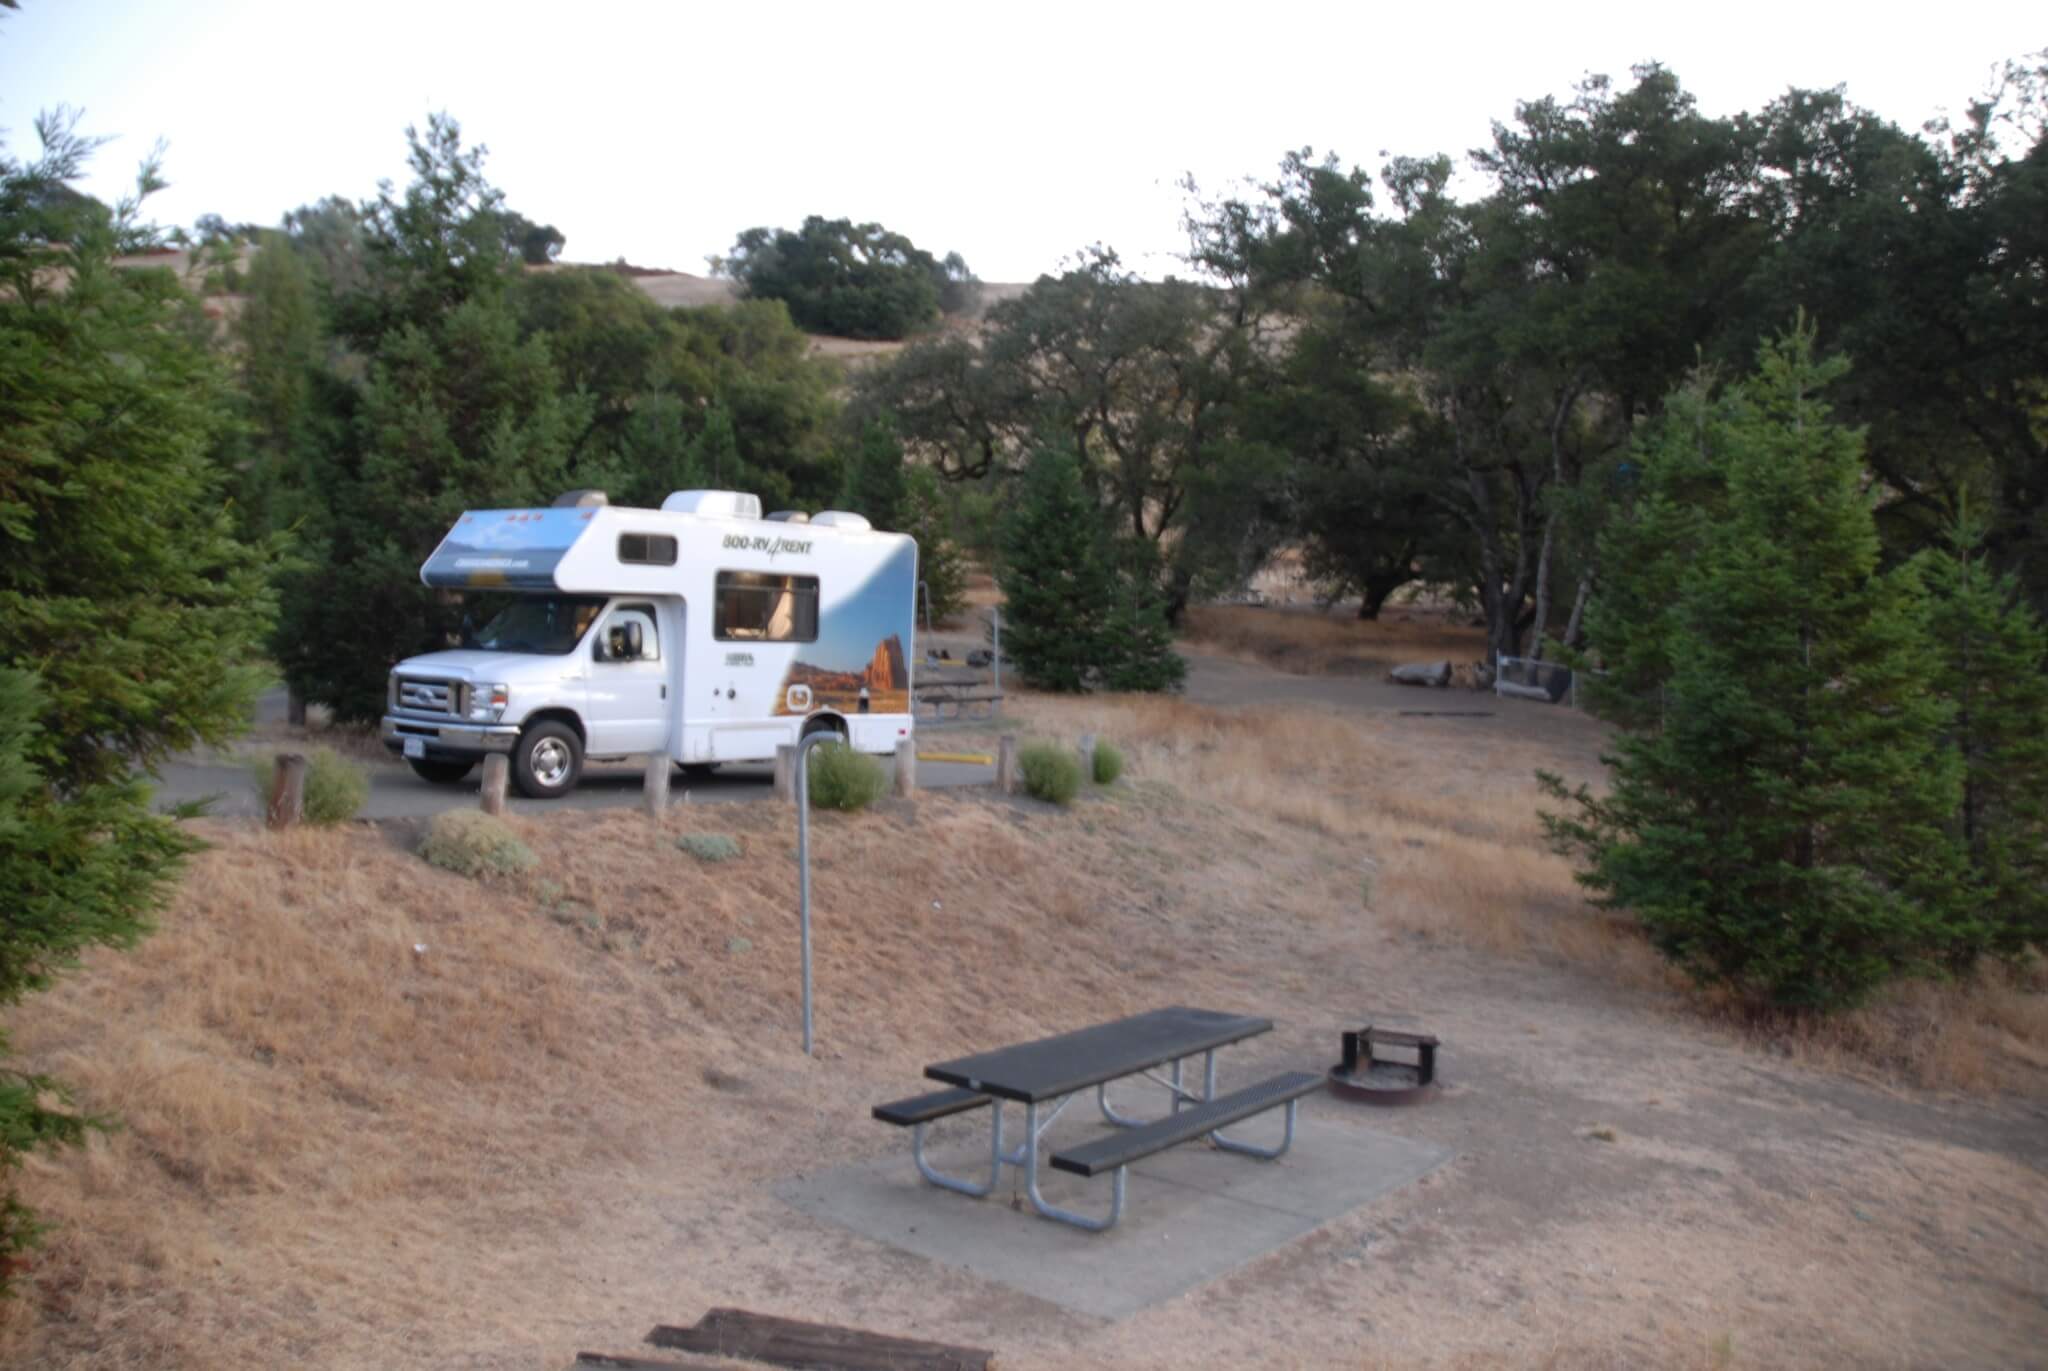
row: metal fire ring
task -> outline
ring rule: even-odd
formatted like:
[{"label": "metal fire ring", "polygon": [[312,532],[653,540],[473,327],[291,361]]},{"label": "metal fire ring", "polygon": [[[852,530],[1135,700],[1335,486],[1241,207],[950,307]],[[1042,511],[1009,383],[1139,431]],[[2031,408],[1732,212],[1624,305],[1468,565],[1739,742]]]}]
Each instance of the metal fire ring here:
[{"label": "metal fire ring", "polygon": [[[1331,1092],[1350,1101],[1386,1106],[1415,1104],[1437,1093],[1434,1058],[1439,1042],[1431,1035],[1373,1028],[1369,1025],[1360,1030],[1343,1032],[1343,1061],[1329,1068],[1328,1077]],[[1414,1051],[1416,1060],[1410,1062],[1380,1056],[1380,1049],[1392,1047]]]}]

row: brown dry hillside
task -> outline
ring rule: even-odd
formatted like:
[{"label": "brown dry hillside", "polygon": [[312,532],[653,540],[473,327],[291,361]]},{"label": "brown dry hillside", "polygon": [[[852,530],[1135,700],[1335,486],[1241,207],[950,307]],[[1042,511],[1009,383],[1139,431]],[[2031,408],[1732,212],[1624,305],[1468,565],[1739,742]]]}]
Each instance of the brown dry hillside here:
[{"label": "brown dry hillside", "polygon": [[[578,1346],[628,1351],[649,1326],[728,1304],[1000,1349],[1004,1367],[2024,1365],[2048,1342],[2048,1019],[2038,985],[1968,1009],[1886,1071],[1804,1040],[1768,1045],[1702,1016],[1626,929],[1589,912],[1534,828],[1530,768],[1584,766],[1598,733],[1561,725],[1539,740],[1511,721],[1225,712],[1165,701],[1024,701],[1026,724],[1052,737],[1097,731],[1129,751],[1129,778],[1065,811],[983,792],[939,792],[816,823],[818,1057],[799,1052],[792,815],[769,803],[557,816],[516,825],[543,860],[531,876],[484,885],[424,866],[406,828],[362,825],[282,836],[217,822],[157,935],[129,954],[106,953],[8,1017],[24,1065],[74,1081],[84,1107],[119,1112],[127,1126],[78,1154],[32,1159],[23,1194],[57,1224],[0,1336],[8,1365],[205,1371],[224,1366],[560,1368]],[[1446,1039],[1444,1098],[1368,1122],[1455,1149],[1447,1167],[1208,1286],[1115,1324],[1079,1317],[799,1217],[769,1187],[792,1174],[904,1150],[866,1109],[914,1088],[924,1061],[1175,1001],[1266,1013],[1281,1025],[1258,1049],[1273,1066],[1329,1061],[1339,1028],[1368,1015],[1427,1025]],[[689,830],[737,834],[744,859],[706,866],[672,845]],[[1913,1074],[1966,1075],[1976,1097],[1922,1089]]]},{"label": "brown dry hillside", "polygon": [[[527,268],[541,273],[568,270],[612,270],[622,274],[653,301],[665,308],[697,308],[732,304],[739,296],[732,281],[663,268],[644,268],[622,264],[559,263]],[[194,267],[192,252],[168,248],[118,259],[115,265],[127,268],[167,268],[190,289],[197,291],[203,286],[203,273]],[[891,355],[905,347],[906,342],[863,340],[808,334],[813,354],[850,360]],[[230,292],[209,295],[204,304],[210,317],[230,320],[239,312],[244,297]],[[999,299],[1015,297],[1029,287],[1021,283],[984,283],[980,309]],[[257,250],[253,244],[242,247],[239,261],[244,270]],[[972,328],[979,322],[979,312],[953,326]]]}]

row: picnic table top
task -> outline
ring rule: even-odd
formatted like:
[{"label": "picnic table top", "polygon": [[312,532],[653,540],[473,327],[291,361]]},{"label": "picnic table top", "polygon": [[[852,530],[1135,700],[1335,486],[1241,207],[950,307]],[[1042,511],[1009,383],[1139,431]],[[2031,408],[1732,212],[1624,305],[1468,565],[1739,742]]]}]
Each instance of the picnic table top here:
[{"label": "picnic table top", "polygon": [[1032,1103],[1062,1096],[1180,1058],[1215,1049],[1270,1030],[1271,1020],[1188,1007],[1169,1007],[1014,1046],[929,1065],[925,1073],[930,1078],[1005,1099]]},{"label": "picnic table top", "polygon": [[986,684],[991,674],[984,668],[974,668],[948,663],[920,663],[915,673],[915,678],[919,686],[953,686]]}]

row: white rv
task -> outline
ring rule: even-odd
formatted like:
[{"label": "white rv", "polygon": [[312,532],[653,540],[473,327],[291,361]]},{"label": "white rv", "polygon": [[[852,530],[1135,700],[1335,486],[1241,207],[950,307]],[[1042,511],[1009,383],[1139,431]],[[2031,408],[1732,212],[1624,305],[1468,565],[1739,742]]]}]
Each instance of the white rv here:
[{"label": "white rv", "polygon": [[474,600],[460,648],[406,659],[391,673],[381,739],[427,781],[457,783],[489,752],[509,752],[511,777],[525,795],[550,799],[572,790],[586,761],[664,754],[687,769],[772,759],[777,747],[819,730],[836,731],[862,752],[888,752],[913,732],[910,683],[917,550],[911,537],[873,530],[865,518],[847,512],[761,516],[759,497],[729,491],[679,491],[654,510],[610,506],[599,492],[572,492],[550,508],[466,512],[421,569],[424,583]]}]

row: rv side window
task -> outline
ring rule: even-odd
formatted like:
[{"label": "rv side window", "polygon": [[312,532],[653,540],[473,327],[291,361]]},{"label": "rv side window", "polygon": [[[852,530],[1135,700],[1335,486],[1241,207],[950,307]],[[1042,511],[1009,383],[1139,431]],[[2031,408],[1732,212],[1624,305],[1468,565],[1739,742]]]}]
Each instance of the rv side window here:
[{"label": "rv side window", "polygon": [[737,571],[719,573],[716,580],[714,631],[717,639],[810,642],[818,637],[819,580],[815,577]]},{"label": "rv side window", "polygon": [[639,533],[620,533],[618,541],[618,560],[622,563],[670,566],[677,562],[677,539],[670,535]]}]

